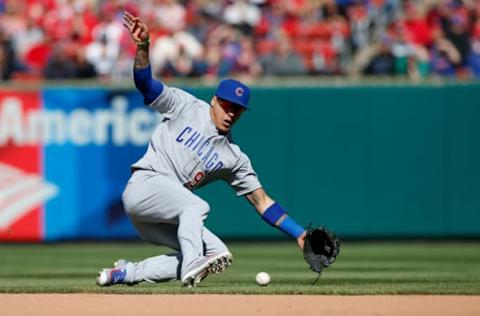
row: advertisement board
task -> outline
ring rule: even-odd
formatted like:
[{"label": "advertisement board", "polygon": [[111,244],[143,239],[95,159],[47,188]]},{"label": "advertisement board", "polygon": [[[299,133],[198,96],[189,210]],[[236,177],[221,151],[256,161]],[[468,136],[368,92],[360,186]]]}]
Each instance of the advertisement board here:
[{"label": "advertisement board", "polygon": [[151,135],[159,120],[159,115],[144,106],[142,98],[134,91],[113,91],[102,89],[84,89],[62,88],[31,92],[13,91],[0,93],[0,240],[24,241],[117,238],[136,237],[135,232],[125,215],[121,203],[121,194],[130,174],[128,166],[142,155]]}]

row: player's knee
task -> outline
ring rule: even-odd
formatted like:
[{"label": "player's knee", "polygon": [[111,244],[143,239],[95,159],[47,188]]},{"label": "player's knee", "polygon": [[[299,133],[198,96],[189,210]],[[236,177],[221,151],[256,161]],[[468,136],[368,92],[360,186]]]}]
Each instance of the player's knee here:
[{"label": "player's knee", "polygon": [[208,213],[210,211],[210,207],[208,203],[203,200],[202,200],[198,203],[198,207],[200,211],[200,212],[204,213]]},{"label": "player's knee", "polygon": [[195,208],[198,213],[199,211],[199,213],[203,220],[204,219],[205,219],[210,210],[210,207],[208,203],[202,200],[198,202],[200,203],[195,205]]}]

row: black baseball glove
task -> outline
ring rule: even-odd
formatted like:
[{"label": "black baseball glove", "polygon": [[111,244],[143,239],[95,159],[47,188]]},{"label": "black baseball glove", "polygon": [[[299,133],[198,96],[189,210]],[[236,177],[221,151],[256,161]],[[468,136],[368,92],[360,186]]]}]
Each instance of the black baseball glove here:
[{"label": "black baseball glove", "polygon": [[330,232],[325,227],[320,227],[314,228],[307,229],[304,246],[304,257],[312,270],[316,272],[321,273],[323,269],[329,267],[335,260],[340,251],[340,244],[336,235]]}]

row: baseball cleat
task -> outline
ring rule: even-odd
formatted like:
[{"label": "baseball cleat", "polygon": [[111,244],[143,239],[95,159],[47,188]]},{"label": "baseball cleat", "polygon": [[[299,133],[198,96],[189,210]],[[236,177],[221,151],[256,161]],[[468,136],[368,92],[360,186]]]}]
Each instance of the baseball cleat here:
[{"label": "baseball cleat", "polygon": [[227,267],[230,266],[233,260],[233,257],[230,252],[224,252],[224,253],[208,256],[202,259],[196,266],[186,273],[182,280],[182,285],[188,287],[195,287],[205,278],[210,274],[215,273],[220,273],[226,270]]},{"label": "baseball cleat", "polygon": [[100,271],[96,280],[96,284],[100,286],[110,286],[116,284],[123,284],[126,276],[126,269],[122,268],[105,268]]}]

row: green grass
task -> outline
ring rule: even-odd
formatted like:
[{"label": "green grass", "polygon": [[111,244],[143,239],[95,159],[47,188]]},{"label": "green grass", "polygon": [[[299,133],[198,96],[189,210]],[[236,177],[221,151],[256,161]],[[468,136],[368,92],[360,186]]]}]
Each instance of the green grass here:
[{"label": "green grass", "polygon": [[[168,293],[173,294],[196,293],[275,294],[433,294],[480,294],[480,243],[345,243],[337,262],[324,272],[316,285],[311,285],[317,275],[308,270],[300,252],[293,243],[252,243],[228,243],[235,258],[234,263],[225,273],[210,276],[196,289],[182,288],[179,282],[152,284],[145,283],[134,286],[123,285],[103,288],[97,287],[94,283],[97,272],[101,267],[110,266],[115,259],[122,258],[137,260],[167,252],[167,249],[141,243],[83,243],[43,245],[20,245],[8,244],[0,245],[0,293],[92,293],[153,294]],[[268,271],[273,279],[269,286],[261,287],[255,284],[254,276],[261,271]]]}]

